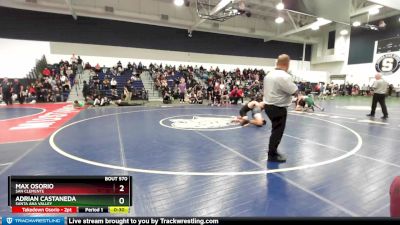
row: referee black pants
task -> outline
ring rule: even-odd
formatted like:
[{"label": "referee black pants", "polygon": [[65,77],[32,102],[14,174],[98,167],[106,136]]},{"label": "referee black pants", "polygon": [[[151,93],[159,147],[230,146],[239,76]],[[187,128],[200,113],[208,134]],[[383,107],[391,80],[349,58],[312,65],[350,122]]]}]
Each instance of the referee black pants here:
[{"label": "referee black pants", "polygon": [[277,154],[278,152],[278,147],[280,143],[285,129],[287,116],[287,108],[285,107],[279,107],[272,105],[266,105],[265,110],[266,113],[272,124],[271,137],[270,135],[269,146],[268,155],[273,156]]},{"label": "referee black pants", "polygon": [[377,106],[378,101],[380,105],[381,106],[384,117],[388,117],[387,107],[386,106],[385,99],[386,95],[384,94],[379,94],[375,93],[373,96],[372,104],[371,108],[371,112],[370,114],[374,116],[375,115],[375,111]]}]

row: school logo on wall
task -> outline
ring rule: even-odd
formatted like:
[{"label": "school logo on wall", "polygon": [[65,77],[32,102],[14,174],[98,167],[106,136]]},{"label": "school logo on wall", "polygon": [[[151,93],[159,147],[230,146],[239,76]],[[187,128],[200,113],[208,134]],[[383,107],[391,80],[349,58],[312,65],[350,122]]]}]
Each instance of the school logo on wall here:
[{"label": "school logo on wall", "polygon": [[391,75],[395,73],[399,70],[400,66],[400,56],[399,56],[396,54],[385,54],[378,59],[376,64],[375,67],[377,72],[382,73],[382,75]]},{"label": "school logo on wall", "polygon": [[217,115],[188,115],[186,116],[179,116],[169,117],[164,119],[160,121],[160,125],[170,128],[182,130],[189,130],[208,131],[227,130],[241,128],[237,123],[233,122],[233,116]]}]

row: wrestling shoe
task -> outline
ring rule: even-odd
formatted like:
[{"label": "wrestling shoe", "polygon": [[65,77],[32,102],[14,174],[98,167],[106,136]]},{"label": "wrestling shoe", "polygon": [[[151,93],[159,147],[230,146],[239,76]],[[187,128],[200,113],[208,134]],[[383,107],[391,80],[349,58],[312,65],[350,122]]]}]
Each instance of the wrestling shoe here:
[{"label": "wrestling shoe", "polygon": [[368,114],[366,116],[370,117],[374,117],[376,116],[372,114]]},{"label": "wrestling shoe", "polygon": [[271,162],[285,163],[286,161],[286,157],[279,153],[277,153],[273,155],[268,155],[268,161]]},{"label": "wrestling shoe", "polygon": [[388,119],[388,116],[385,116],[381,117],[382,120],[384,120]]}]

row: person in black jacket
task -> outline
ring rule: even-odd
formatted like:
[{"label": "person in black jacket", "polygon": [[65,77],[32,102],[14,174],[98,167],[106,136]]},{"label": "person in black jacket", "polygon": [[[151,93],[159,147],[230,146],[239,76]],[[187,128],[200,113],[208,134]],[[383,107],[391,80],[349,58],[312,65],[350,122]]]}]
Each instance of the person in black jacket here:
[{"label": "person in black jacket", "polygon": [[83,81],[83,88],[82,93],[84,97],[85,101],[87,101],[87,96],[90,94],[90,90],[89,86],[86,81]]},{"label": "person in black jacket", "polygon": [[7,78],[4,78],[2,83],[1,86],[3,98],[3,101],[8,105],[12,105],[12,86],[10,82],[9,82]]}]

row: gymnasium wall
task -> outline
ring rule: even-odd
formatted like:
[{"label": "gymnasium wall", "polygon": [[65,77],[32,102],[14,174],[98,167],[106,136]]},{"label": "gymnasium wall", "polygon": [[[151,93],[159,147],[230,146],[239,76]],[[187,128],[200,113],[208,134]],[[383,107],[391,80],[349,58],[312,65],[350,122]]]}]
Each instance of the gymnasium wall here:
[{"label": "gymnasium wall", "polygon": [[[346,37],[351,40],[343,42],[348,44],[341,45],[341,47],[345,46],[346,51],[345,53],[341,52],[340,55],[345,56],[340,58],[340,60],[335,56],[336,52],[336,46],[334,53],[330,55],[326,54],[322,54],[319,52],[324,52],[322,48],[325,48],[322,43],[320,46],[316,45],[313,46],[313,51],[311,65],[311,70],[318,70],[325,71],[330,75],[335,75],[346,74],[346,81],[350,83],[355,83],[360,85],[365,84],[367,85],[373,82],[373,78],[376,73],[375,66],[374,55],[375,41],[395,37],[400,35],[400,23],[398,20],[399,16],[395,16],[384,20],[387,24],[386,30],[378,31],[372,31],[360,28],[352,28],[350,37]],[[396,85],[400,82],[395,79],[391,79],[388,81]],[[336,40],[336,44],[338,43],[338,37]]]},{"label": "gymnasium wall", "polygon": [[[187,37],[187,30],[127,22],[109,20],[85,17],[80,16],[76,21],[69,15],[56,14],[31,11],[0,7],[0,38],[4,38],[60,42],[93,44],[100,45],[116,46],[185,52],[224,55],[267,58],[276,58],[279,54],[286,53],[296,60],[302,60],[303,50],[302,44],[275,41],[265,42],[261,39],[195,31],[192,38]],[[307,46],[305,60],[309,61],[311,57],[311,46]]]},{"label": "gymnasium wall", "polygon": [[[181,64],[202,65],[208,67],[213,66],[214,68],[218,66],[222,69],[249,68],[247,67],[258,68],[270,68],[275,66],[275,59],[254,57],[235,56],[211,54],[185,52],[158,50],[138,48],[121,47],[98,45],[80,44],[57,42],[50,42],[50,52],[52,56],[51,61],[60,60],[56,57],[64,57],[69,56],[73,53],[80,55],[85,56],[85,60],[91,63],[96,63],[108,65],[114,65],[120,58],[123,65],[126,65],[130,61],[141,61],[145,64],[154,63],[166,63],[179,66]],[[305,62],[294,60],[291,65],[291,70],[310,70],[310,63],[306,61]]]},{"label": "gymnasium wall", "polygon": [[[178,66],[182,64],[197,66],[202,65],[207,68],[219,66],[219,68],[229,70],[237,68],[243,69],[246,68],[255,68],[268,70],[274,67],[275,63],[275,59],[253,57],[233,56],[210,54],[171,51],[111,46],[84,44],[22,40],[8,39],[4,39],[0,38],[0,58],[2,65],[0,68],[0,77],[7,77],[11,78],[16,77],[25,77],[28,72],[33,68],[37,59],[40,59],[42,55],[45,55],[49,63],[57,63],[61,60],[69,60],[73,53],[80,55],[85,62],[88,62],[94,66],[98,63],[102,66],[114,66],[120,59],[124,66],[133,61],[137,62],[141,61],[145,65],[152,63],[160,63],[174,65]],[[310,70],[310,61],[304,61],[292,60],[290,68],[292,72],[301,76],[306,71]]]},{"label": "gymnasium wall", "polygon": [[[350,65],[355,64],[372,63],[374,55],[374,47],[375,41],[380,40],[391,38],[395,37],[400,36],[400,28],[399,15],[384,19],[384,20],[387,25],[384,30],[376,31],[367,29],[363,29],[359,27],[352,27],[351,31],[350,46],[350,51],[348,59],[348,64]],[[370,23],[377,25],[378,21],[375,21]]]},{"label": "gymnasium wall", "polygon": [[4,39],[0,38],[0,78],[6,77],[11,78],[22,78],[26,76],[36,64],[36,60],[40,60],[42,56],[50,53],[50,47],[49,42],[8,39]]}]

